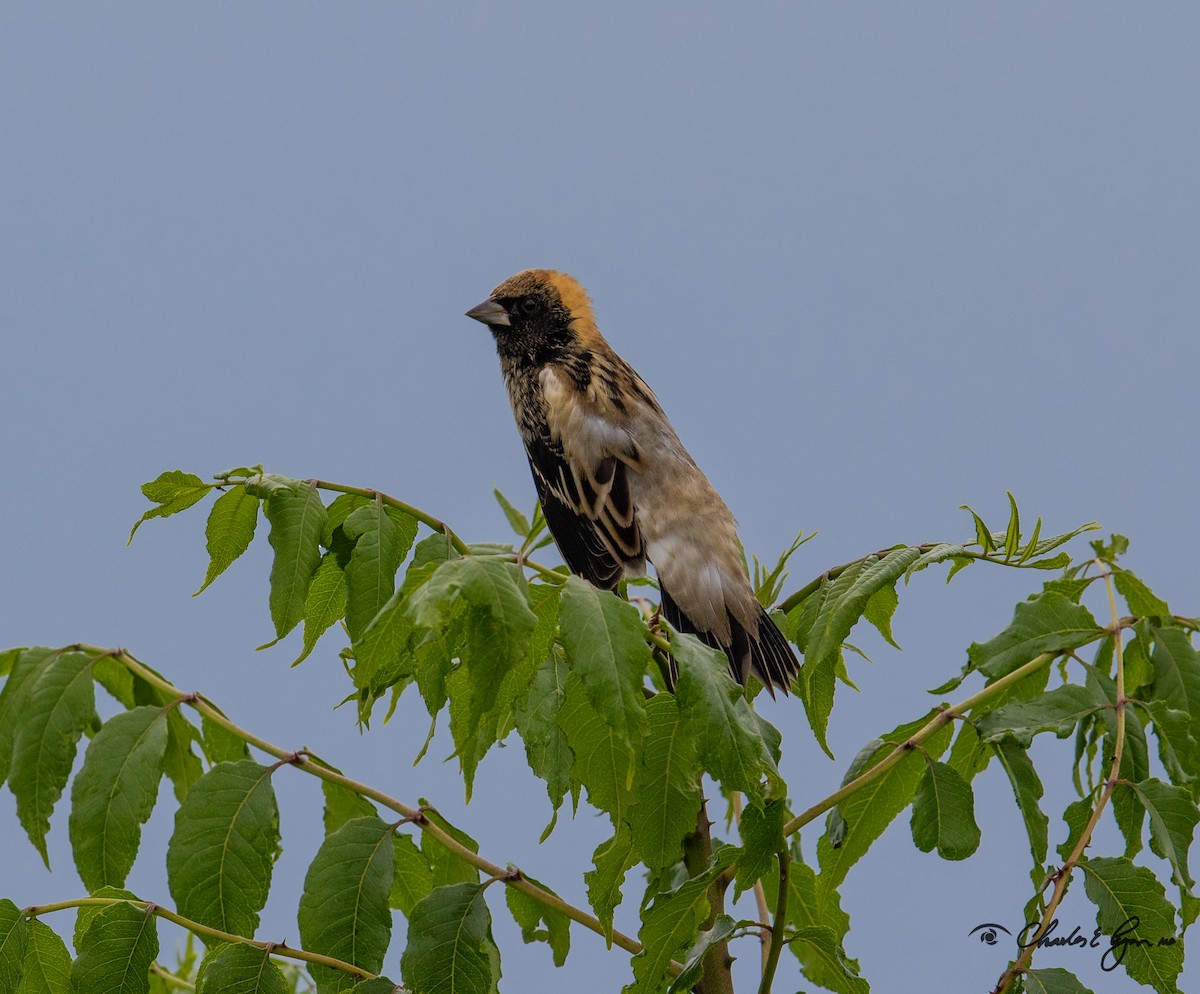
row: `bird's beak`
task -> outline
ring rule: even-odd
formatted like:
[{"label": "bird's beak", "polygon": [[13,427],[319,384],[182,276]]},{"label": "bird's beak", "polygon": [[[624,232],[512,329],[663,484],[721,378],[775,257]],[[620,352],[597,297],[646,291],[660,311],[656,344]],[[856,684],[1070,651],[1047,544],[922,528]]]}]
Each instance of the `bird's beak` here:
[{"label": "bird's beak", "polygon": [[490,326],[510,326],[509,315],[503,306],[489,298],[466,312],[467,316]]}]

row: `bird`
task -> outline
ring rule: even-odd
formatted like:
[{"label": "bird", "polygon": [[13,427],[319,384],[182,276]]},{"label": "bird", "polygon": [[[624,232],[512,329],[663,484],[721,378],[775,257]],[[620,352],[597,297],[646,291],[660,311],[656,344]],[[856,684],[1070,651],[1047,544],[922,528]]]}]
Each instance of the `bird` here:
[{"label": "bird", "polygon": [[[575,278],[557,270],[533,268],[511,275],[465,315],[487,325],[493,336],[516,424],[525,448],[546,523],[569,570],[599,588],[614,591],[622,578],[643,575],[649,560],[658,576],[661,614],[675,630],[691,634],[727,655],[732,676],[744,687],[753,676],[773,695],[776,688],[786,693],[800,666],[790,645],[756,597],[747,575],[733,515],[682,443],[649,386],[600,334],[589,295]],[[669,659],[669,684],[677,678],[674,659]]]}]

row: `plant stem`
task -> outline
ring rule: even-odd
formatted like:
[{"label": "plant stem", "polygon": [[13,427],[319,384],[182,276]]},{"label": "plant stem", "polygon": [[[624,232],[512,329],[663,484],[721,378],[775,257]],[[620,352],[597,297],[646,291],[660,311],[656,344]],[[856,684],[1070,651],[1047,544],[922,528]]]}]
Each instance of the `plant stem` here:
[{"label": "plant stem", "polygon": [[779,877],[777,902],[769,939],[769,949],[759,989],[759,994],[769,994],[778,965],[784,942],[784,933],[787,921],[786,917],[789,893],[790,853],[786,848],[777,853],[779,868]]},{"label": "plant stem", "polygon": [[30,919],[61,910],[89,906],[100,906],[104,907],[125,903],[144,909],[148,913],[181,926],[194,934],[224,942],[236,943],[256,947],[270,954],[333,968],[360,979],[373,979],[375,975],[352,964],[336,958],[290,947],[283,943],[258,941],[210,927],[181,915],[154,902],[121,898],[89,897],[27,907],[21,912]]},{"label": "plant stem", "polygon": [[1080,859],[1119,780],[1125,737],[1126,716],[1125,711],[1126,704],[1124,680],[1122,631],[1126,626],[1117,614],[1114,589],[1111,574],[1100,560],[1096,560],[1105,582],[1112,619],[1111,633],[1114,640],[1114,654],[1116,666],[1116,728],[1112,760],[1109,773],[1094,809],[1069,857],[1053,876],[1054,888],[1036,933],[1032,936],[1019,957],[1001,976],[992,994],[1002,994],[1010,988],[1017,976],[1028,969],[1038,943],[1045,934],[1064,895],[1071,876]]},{"label": "plant stem", "polygon": [[[608,932],[596,917],[531,882],[522,874],[489,861],[460,842],[426,815],[424,810],[406,804],[377,789],[336,772],[310,760],[303,752],[288,751],[255,735],[227,718],[218,708],[200,694],[188,694],[151,670],[123,649],[110,650],[88,645],[78,645],[81,650],[111,655],[138,677],[165,693],[187,704],[214,723],[263,752],[317,778],[338,784],[396,813],[433,838],[445,848],[489,877],[498,878],[542,904],[560,912],[571,920],[608,939]],[[614,929],[610,941],[631,954],[639,953],[643,947],[637,940]],[[678,973],[683,967],[674,962],[671,972]]]},{"label": "plant stem", "polygon": [[[702,978],[693,989],[696,994],[735,994],[732,982],[731,966],[733,961],[729,953],[727,940],[711,944],[704,954]],[[684,863],[690,877],[694,877],[703,873],[708,868],[712,853],[711,824],[707,816],[706,803],[701,789],[701,802],[695,830],[684,839]],[[708,893],[710,912],[700,927],[701,931],[711,928],[718,915],[724,913],[724,895],[730,879],[724,874],[718,874],[709,886]]]},{"label": "plant stem", "polygon": [[[766,928],[771,921],[770,912],[761,878],[755,881],[753,888],[759,919]],[[762,969],[765,976],[769,960],[771,945],[770,933],[766,931],[760,931],[759,935],[761,947]],[[740,829],[743,810],[743,802],[741,793],[735,791],[732,795],[732,807]]]}]

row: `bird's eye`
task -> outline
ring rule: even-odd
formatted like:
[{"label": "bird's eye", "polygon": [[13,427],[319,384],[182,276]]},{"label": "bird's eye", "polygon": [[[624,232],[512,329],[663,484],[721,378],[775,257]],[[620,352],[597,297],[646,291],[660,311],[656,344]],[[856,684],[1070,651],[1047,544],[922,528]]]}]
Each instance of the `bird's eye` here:
[{"label": "bird's eye", "polygon": [[541,307],[540,301],[536,297],[530,296],[524,296],[519,303],[519,308],[524,315],[531,316],[537,313]]}]

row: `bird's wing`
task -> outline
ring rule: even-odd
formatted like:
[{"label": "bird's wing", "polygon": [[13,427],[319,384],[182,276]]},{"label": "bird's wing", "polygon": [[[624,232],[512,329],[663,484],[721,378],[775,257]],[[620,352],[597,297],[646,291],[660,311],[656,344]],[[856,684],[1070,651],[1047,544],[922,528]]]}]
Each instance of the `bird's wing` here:
[{"label": "bird's wing", "polygon": [[637,523],[627,474],[642,468],[642,453],[628,432],[596,409],[593,398],[565,385],[558,374],[549,369],[542,374],[543,395],[547,404],[548,435],[526,438],[526,448],[546,520],[570,569],[598,586],[613,589],[627,567],[638,573],[645,567],[645,543]]}]

